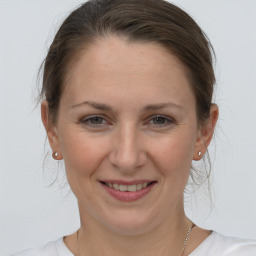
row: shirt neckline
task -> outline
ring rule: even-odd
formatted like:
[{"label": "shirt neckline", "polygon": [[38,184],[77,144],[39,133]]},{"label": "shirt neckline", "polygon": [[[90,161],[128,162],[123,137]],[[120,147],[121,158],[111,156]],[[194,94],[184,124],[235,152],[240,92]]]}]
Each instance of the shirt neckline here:
[{"label": "shirt neckline", "polygon": [[[208,241],[209,240],[212,238],[215,233],[213,230],[210,235],[202,241],[203,242],[199,244],[193,251],[193,252],[188,255],[189,256],[196,256],[196,254]],[[60,250],[62,250],[57,252],[60,252],[65,253],[66,256],[75,256],[68,248],[64,242],[64,237],[63,237],[59,239],[60,243]]]}]

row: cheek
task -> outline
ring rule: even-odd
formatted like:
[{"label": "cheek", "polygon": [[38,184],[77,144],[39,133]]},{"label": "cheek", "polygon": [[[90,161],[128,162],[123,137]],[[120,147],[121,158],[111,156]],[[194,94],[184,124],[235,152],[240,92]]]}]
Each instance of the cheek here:
[{"label": "cheek", "polygon": [[178,134],[167,136],[153,145],[151,153],[152,157],[164,176],[174,178],[169,180],[171,181],[179,179],[183,179],[189,175],[191,164],[193,157],[194,141],[194,137],[189,133],[182,133],[180,135]]},{"label": "cheek", "polygon": [[79,201],[86,200],[89,205],[93,200],[93,195],[91,192],[92,187],[95,186],[96,172],[97,169],[104,159],[107,151],[105,144],[106,145],[110,144],[105,141],[98,138],[92,138],[87,135],[86,136],[84,131],[77,131],[76,133],[74,129],[70,131],[65,131],[61,139],[61,145],[65,166],[68,182],[73,192],[76,196]]},{"label": "cheek", "polygon": [[103,160],[107,151],[106,146],[108,143],[100,138],[91,137],[83,131],[79,130],[69,129],[62,132],[61,143],[61,147],[66,169],[67,175],[69,179],[76,176],[80,179],[83,176],[92,176],[97,168]]},{"label": "cheek", "polygon": [[170,202],[166,205],[173,205],[179,202],[180,198],[183,198],[184,190],[186,186],[188,179],[190,171],[193,154],[191,143],[188,143],[188,140],[180,139],[170,139],[164,141],[161,147],[155,147],[155,152],[151,153],[155,155],[155,165],[160,172],[163,178],[159,181],[162,183],[163,195],[165,195],[164,200],[166,202]]}]

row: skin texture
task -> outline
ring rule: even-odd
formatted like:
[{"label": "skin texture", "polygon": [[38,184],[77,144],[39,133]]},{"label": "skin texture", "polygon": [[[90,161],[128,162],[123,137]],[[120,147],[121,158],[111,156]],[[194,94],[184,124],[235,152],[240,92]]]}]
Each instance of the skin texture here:
[{"label": "skin texture", "polygon": [[[183,192],[187,182],[192,160],[200,160],[209,145],[218,116],[218,109],[216,105],[212,106],[210,119],[203,125],[199,125],[197,121],[195,100],[185,68],[179,60],[157,44],[128,42],[118,37],[109,37],[98,41],[81,54],[79,59],[71,65],[65,79],[64,90],[61,98],[57,123],[48,130],[50,126],[47,116],[47,102],[42,102],[42,120],[48,132],[49,141],[53,151],[58,153],[58,159],[64,159],[68,181],[78,201],[81,220],[78,243],[75,235],[64,239],[71,252],[77,255],[79,246],[79,255],[102,255],[103,250],[106,255],[172,256],[179,255],[183,245],[187,230],[191,224],[184,214],[183,201]],[[123,202],[110,196],[99,181],[109,179],[129,181],[138,180],[157,181],[148,194],[135,202]],[[193,235],[192,247],[188,246],[186,254],[193,250],[209,235],[209,231],[205,231],[198,228]],[[202,155],[197,155],[200,150]]]}]

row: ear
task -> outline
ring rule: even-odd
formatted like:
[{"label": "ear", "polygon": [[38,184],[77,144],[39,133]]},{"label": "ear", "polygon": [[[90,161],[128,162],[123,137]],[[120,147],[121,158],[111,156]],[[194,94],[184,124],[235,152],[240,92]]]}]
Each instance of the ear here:
[{"label": "ear", "polygon": [[[198,131],[197,141],[196,142],[194,150],[193,160],[195,160],[197,161],[201,159],[206,152],[207,150],[207,148],[210,143],[213,136],[214,130],[218,119],[219,113],[218,107],[216,104],[212,104],[210,111],[210,115],[208,119],[202,124]],[[200,153],[201,151],[201,155]]]},{"label": "ear", "polygon": [[55,160],[61,160],[63,157],[61,151],[57,129],[56,125],[52,124],[51,120],[49,118],[49,110],[48,103],[47,101],[43,101],[41,104],[41,118],[46,131],[49,143],[53,153],[52,155]]}]

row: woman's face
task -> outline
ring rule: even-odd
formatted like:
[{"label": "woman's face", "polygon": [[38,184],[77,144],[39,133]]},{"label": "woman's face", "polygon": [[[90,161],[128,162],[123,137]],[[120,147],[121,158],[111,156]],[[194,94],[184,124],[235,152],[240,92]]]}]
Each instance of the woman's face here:
[{"label": "woman's face", "polygon": [[60,103],[57,125],[52,131],[52,136],[50,140],[52,148],[64,158],[67,176],[71,187],[78,200],[81,217],[87,220],[93,220],[107,228],[120,232],[127,233],[140,232],[153,228],[160,223],[164,223],[171,217],[179,215],[183,209],[183,193],[189,174],[191,163],[200,150],[201,138],[196,115],[196,102],[183,66],[181,62],[159,45],[152,43],[131,43],[117,37],[111,37],[98,41],[81,54],[79,60],[72,64],[67,74],[63,92]]}]

